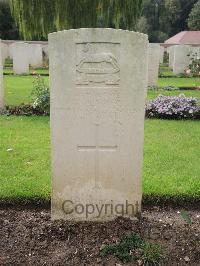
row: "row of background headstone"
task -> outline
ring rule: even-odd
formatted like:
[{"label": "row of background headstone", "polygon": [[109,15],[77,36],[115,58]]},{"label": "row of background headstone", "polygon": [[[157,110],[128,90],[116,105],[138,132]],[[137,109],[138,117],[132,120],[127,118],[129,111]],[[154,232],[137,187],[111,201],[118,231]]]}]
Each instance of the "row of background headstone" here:
[{"label": "row of background headstone", "polygon": [[192,45],[185,45],[175,44],[170,46],[165,44],[158,44],[150,43],[149,45],[148,58],[148,86],[153,86],[157,85],[159,72],[159,64],[162,64],[164,59],[164,52],[167,52],[169,57],[169,67],[173,70],[173,74],[177,75],[178,74],[183,74],[188,69],[190,62],[191,64],[192,59],[199,59],[200,57],[200,44]]},{"label": "row of background headstone", "polygon": [[[166,44],[151,43],[149,44],[148,63],[148,85],[152,86],[156,85],[158,80],[159,66],[160,63],[163,63],[164,51],[167,51],[169,55],[169,67],[173,69],[173,74],[180,74],[185,72],[189,65],[191,58],[196,56],[200,57],[200,46],[182,45],[172,45],[167,48]],[[43,66],[46,59],[48,62],[48,42],[34,41],[28,41],[24,42],[20,41],[1,41],[2,65],[4,65],[6,58],[13,59],[13,70],[14,74],[29,74],[29,65],[33,68],[38,68]]]},{"label": "row of background headstone", "polygon": [[175,75],[184,73],[187,68],[188,68],[190,63],[192,59],[200,59],[200,43],[199,46],[183,45],[173,45],[167,48],[167,52],[169,53],[169,66],[173,71],[173,72]]},{"label": "row of background headstone", "polygon": [[28,74],[29,72],[29,65],[33,68],[37,68],[42,67],[45,59],[48,59],[48,43],[46,42],[31,42],[9,41],[2,41],[1,47],[2,57],[2,65],[4,65],[7,58],[9,58],[13,60],[13,70],[14,74]]},{"label": "row of background headstone", "polygon": [[[38,68],[43,66],[44,60],[48,60],[48,42],[43,42],[31,41],[27,42],[15,41],[2,41],[1,45],[2,57],[2,65],[4,65],[7,58],[13,59],[13,70],[14,74],[29,74],[29,65],[33,68]],[[149,44],[149,82],[149,86],[157,84],[158,74],[159,63],[163,63],[164,47],[158,44]]]}]

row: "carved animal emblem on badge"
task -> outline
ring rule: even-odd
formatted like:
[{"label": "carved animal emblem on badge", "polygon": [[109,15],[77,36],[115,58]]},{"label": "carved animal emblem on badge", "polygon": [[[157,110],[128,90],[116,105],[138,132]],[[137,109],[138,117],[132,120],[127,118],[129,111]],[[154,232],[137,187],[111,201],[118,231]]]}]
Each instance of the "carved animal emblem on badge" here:
[{"label": "carved animal emblem on badge", "polygon": [[98,83],[103,83],[107,85],[118,85],[119,83],[120,78],[119,73],[120,71],[117,60],[113,54],[109,52],[101,52],[93,53],[90,51],[91,45],[90,47],[88,43],[83,51],[84,52],[83,57],[80,61],[76,66],[76,70],[77,78],[76,83],[79,85],[83,85],[93,83],[91,84]]}]

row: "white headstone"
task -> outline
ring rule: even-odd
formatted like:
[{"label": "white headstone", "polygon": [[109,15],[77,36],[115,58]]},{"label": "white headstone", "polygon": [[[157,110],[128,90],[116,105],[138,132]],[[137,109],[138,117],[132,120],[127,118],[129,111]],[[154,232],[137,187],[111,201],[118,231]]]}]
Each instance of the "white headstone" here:
[{"label": "white headstone", "polygon": [[160,54],[160,45],[155,43],[150,43],[148,49],[148,86],[152,86],[157,85],[158,79],[159,70]]},{"label": "white headstone", "polygon": [[148,41],[146,35],[128,31],[109,29],[80,29],[64,31],[49,34],[50,85],[51,91],[51,127],[52,149],[52,172],[53,176],[52,183],[52,219],[80,220],[110,220],[119,215],[133,216],[140,212],[142,195],[141,188],[141,172],[143,157],[143,147],[144,115],[147,81],[147,51]]},{"label": "white headstone", "polygon": [[175,75],[183,73],[186,71],[189,65],[190,60],[189,53],[190,55],[190,50],[189,46],[183,45],[175,45],[174,48],[174,55],[173,68],[173,72]]},{"label": "white headstone", "polygon": [[193,59],[200,59],[200,46],[193,47],[191,45],[189,49],[190,49],[190,57],[191,61]]},{"label": "white headstone", "polygon": [[42,45],[42,49],[45,56],[47,59],[49,57],[48,44],[46,45]]},{"label": "white headstone", "polygon": [[11,45],[13,60],[13,70],[14,74],[28,74],[29,72],[29,51],[28,44],[27,44],[23,42],[16,42]]},{"label": "white headstone", "polygon": [[173,68],[174,56],[174,46],[175,45],[171,46],[168,48],[169,56],[169,67],[172,68]]},{"label": "white headstone", "polygon": [[11,59],[13,59],[13,45],[14,43],[10,44],[8,44],[8,57]]},{"label": "white headstone", "polygon": [[160,63],[162,64],[163,63],[164,55],[164,47],[160,45]]},{"label": "white headstone", "polygon": [[5,63],[5,59],[9,57],[9,49],[7,44],[2,42],[1,45],[2,60],[2,65],[6,64]]},{"label": "white headstone", "polygon": [[1,50],[2,52],[1,46],[2,44],[0,39],[0,108],[3,108],[4,106],[4,95],[3,80],[3,69],[2,58],[2,54]]},{"label": "white headstone", "polygon": [[33,68],[42,67],[43,63],[42,48],[43,47],[39,44],[28,44],[29,50],[29,62],[30,64]]}]

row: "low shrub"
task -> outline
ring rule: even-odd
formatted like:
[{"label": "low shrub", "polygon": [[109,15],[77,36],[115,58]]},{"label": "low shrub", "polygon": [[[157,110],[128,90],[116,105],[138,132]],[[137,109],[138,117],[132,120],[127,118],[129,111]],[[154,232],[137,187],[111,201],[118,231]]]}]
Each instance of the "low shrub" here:
[{"label": "low shrub", "polygon": [[151,85],[153,86],[148,86],[148,90],[153,90],[157,91],[161,89],[161,87],[156,85]]},{"label": "low shrub", "polygon": [[180,78],[189,78],[190,76],[188,74],[187,69],[184,73],[180,73],[176,75],[175,76],[175,77]]},{"label": "low shrub", "polygon": [[170,91],[179,90],[179,88],[174,86],[166,86],[162,87],[154,85],[155,86],[150,86],[149,85],[148,90],[153,90],[158,91],[162,89],[163,90]]},{"label": "low shrub", "polygon": [[30,105],[26,104],[28,105],[12,106],[7,106],[3,109],[2,109],[0,113],[6,115],[23,115],[27,116],[34,115],[49,115],[47,114],[49,113],[45,112],[39,108],[35,108],[31,105]]},{"label": "low shrub", "polygon": [[169,91],[179,90],[179,88],[175,86],[166,86],[161,88],[164,90]]},{"label": "low shrub", "polygon": [[191,55],[191,61],[189,65],[189,72],[190,76],[196,77],[200,76],[200,59],[197,53],[195,53]]},{"label": "low shrub", "polygon": [[199,101],[197,98],[193,97],[186,97],[185,95],[181,94],[178,96],[168,96],[160,95],[156,98],[148,103],[147,102],[146,111],[146,117],[151,118],[172,119],[200,119],[200,110]]},{"label": "low shrub", "polygon": [[36,75],[35,79],[33,83],[32,96],[33,102],[32,107],[38,111],[43,113],[48,114],[50,113],[50,92],[49,88],[46,84],[44,80],[40,75]]}]

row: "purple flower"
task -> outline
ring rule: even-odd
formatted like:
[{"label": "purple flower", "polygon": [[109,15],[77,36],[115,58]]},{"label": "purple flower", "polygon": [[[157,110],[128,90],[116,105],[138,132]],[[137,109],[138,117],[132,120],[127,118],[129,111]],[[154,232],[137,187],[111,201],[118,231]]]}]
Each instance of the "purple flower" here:
[{"label": "purple flower", "polygon": [[178,95],[180,96],[169,96],[159,95],[158,97],[151,101],[147,103],[146,108],[146,113],[147,117],[164,118],[168,119],[168,118],[172,119],[191,118],[200,119],[200,108],[199,101],[197,98],[193,97],[187,97],[183,94]]}]

